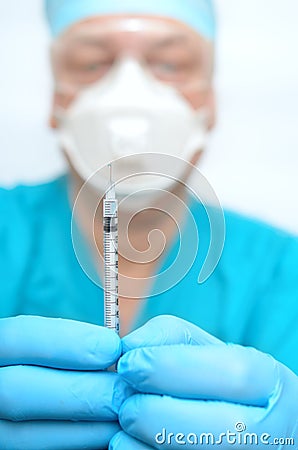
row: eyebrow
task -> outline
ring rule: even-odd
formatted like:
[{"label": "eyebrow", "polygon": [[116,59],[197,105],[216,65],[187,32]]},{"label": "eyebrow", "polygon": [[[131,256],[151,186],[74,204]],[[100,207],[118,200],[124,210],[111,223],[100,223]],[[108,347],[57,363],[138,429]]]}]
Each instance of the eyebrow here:
[{"label": "eyebrow", "polygon": [[183,34],[169,36],[158,41],[153,44],[153,49],[161,49],[173,46],[177,44],[184,44],[188,42],[188,37]]},{"label": "eyebrow", "polygon": [[108,40],[85,35],[82,34],[75,37],[73,41],[75,44],[79,44],[84,45],[105,49],[108,49],[110,45],[110,41],[109,43]]}]

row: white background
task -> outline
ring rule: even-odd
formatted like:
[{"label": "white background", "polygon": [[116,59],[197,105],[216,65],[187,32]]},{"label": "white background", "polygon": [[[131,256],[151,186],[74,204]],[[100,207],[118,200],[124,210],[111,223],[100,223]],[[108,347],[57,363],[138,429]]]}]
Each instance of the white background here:
[{"label": "white background", "polygon": [[[215,189],[223,205],[265,220],[298,233],[298,209],[297,204],[298,182],[298,25],[298,0],[217,0],[219,23],[218,57],[216,83],[218,95],[218,125],[203,163],[202,168]],[[0,0],[0,185],[9,186],[18,183],[34,183],[52,178],[64,169],[54,138],[46,126],[49,111],[51,85],[48,62],[49,37],[42,16],[42,0]]]}]

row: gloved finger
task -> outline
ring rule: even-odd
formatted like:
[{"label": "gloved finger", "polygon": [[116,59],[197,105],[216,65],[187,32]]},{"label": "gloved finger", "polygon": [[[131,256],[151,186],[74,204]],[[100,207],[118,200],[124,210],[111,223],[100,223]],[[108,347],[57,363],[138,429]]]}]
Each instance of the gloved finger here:
[{"label": "gloved finger", "polygon": [[112,439],[109,446],[109,450],[152,450],[153,447],[151,447],[140,441],[135,439],[124,432],[122,431],[121,431],[115,435]]},{"label": "gloved finger", "polygon": [[0,450],[79,450],[83,449],[94,450],[104,449],[108,448],[109,442],[114,435],[120,430],[119,422],[74,422],[52,421],[14,422],[0,420]]},{"label": "gloved finger", "polygon": [[[232,432],[236,436],[242,431],[257,433],[260,435],[272,431],[278,436],[286,436],[286,431],[281,421],[277,423],[273,430],[268,429],[266,425],[266,418],[270,413],[267,408],[252,407],[229,403],[212,401],[198,401],[181,399],[165,396],[138,394],[129,398],[120,409],[119,420],[121,426],[126,433],[154,448],[168,447],[173,449],[188,448],[194,448],[195,444],[203,449],[210,449],[210,445],[221,444],[221,448],[227,448],[227,434]],[[209,445],[206,445],[206,433],[210,438]],[[238,447],[234,441],[233,449],[243,448]]]},{"label": "gloved finger", "polygon": [[115,373],[109,372],[92,372],[66,371],[35,366],[12,366],[0,368],[0,418],[14,421],[37,420],[52,419],[50,420],[100,421],[104,420],[109,421],[117,420],[119,409],[123,402],[132,392],[132,388]]},{"label": "gloved finger", "polygon": [[177,397],[212,400],[221,400],[257,406],[265,406],[277,386],[279,379],[278,363],[270,356],[251,348],[234,345],[207,345],[203,346],[175,345],[167,346],[142,348],[130,351],[120,358],[118,365],[118,373],[124,379],[136,390],[146,393],[165,394]]},{"label": "gloved finger", "polygon": [[162,315],[154,318],[149,321],[143,326],[123,338],[122,341],[123,352],[125,353],[133,349],[143,347],[149,347],[165,345],[185,344],[192,345],[200,345],[223,344],[220,340],[191,323],[174,316]]},{"label": "gloved finger", "polygon": [[0,319],[0,341],[2,345],[0,359],[0,366],[20,364],[36,365],[57,368],[77,370],[99,370],[106,369],[117,361],[121,352],[121,342],[117,334],[106,328],[86,323],[71,320],[47,318],[35,316],[19,316],[10,318]]}]

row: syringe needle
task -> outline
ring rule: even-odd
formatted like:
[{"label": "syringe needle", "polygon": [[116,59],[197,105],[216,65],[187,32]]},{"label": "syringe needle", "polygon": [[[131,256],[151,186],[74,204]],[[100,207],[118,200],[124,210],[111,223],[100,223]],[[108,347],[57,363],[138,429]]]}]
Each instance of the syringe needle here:
[{"label": "syringe needle", "polygon": [[107,189],[105,198],[109,200],[116,200],[115,185],[113,180],[113,176],[112,163],[110,163],[108,164],[109,170],[109,180],[108,187]]},{"label": "syringe needle", "polygon": [[108,165],[110,172],[110,183],[112,186],[112,163],[109,163]]}]

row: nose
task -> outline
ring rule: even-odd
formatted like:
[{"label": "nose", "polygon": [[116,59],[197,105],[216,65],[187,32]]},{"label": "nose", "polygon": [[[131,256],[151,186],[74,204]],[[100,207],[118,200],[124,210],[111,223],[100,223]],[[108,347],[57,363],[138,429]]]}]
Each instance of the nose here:
[{"label": "nose", "polygon": [[147,69],[145,63],[142,61],[132,57],[122,57],[116,64],[110,73],[109,82],[114,84],[115,89],[121,90],[122,94],[127,91],[131,94],[133,92],[135,96],[140,89],[143,91],[148,88],[151,83],[155,81],[154,77],[150,73]]}]

